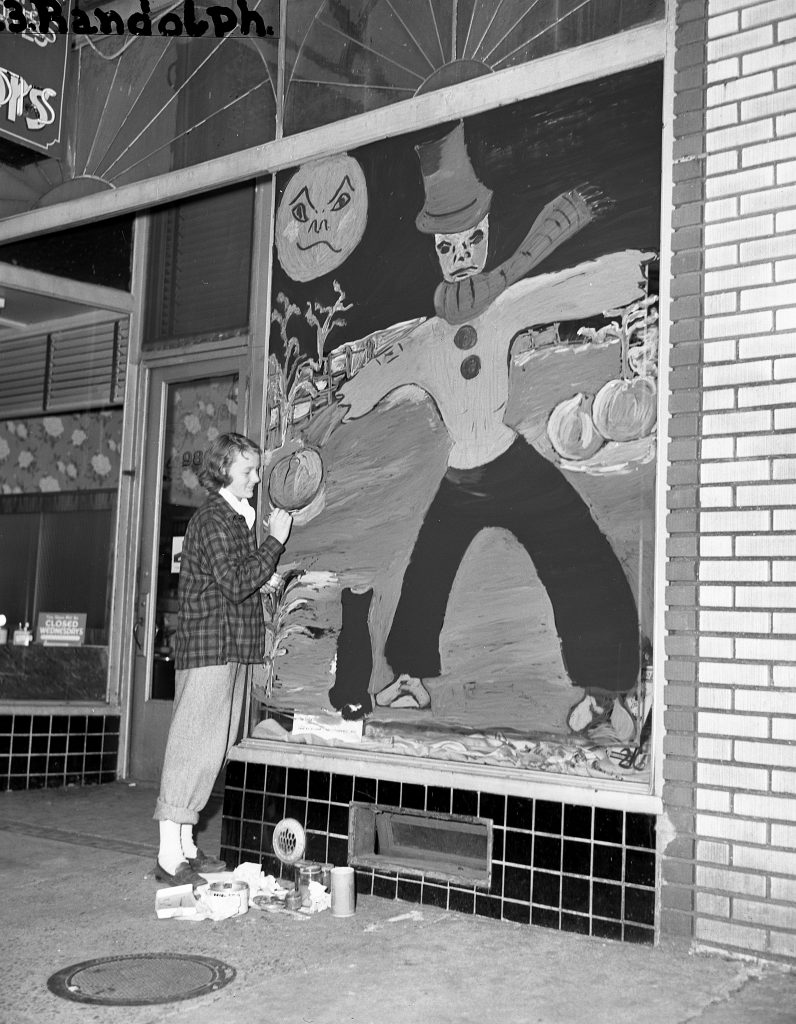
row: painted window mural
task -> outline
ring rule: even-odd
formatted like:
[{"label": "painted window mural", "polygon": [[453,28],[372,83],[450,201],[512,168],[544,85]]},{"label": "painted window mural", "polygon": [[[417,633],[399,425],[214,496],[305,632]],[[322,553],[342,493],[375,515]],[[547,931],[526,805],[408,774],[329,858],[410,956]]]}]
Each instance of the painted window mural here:
[{"label": "painted window mural", "polygon": [[647,781],[651,691],[660,221],[661,67],[652,65],[298,167],[279,178],[268,396],[268,459],[264,477],[271,502],[297,513],[285,571],[264,596],[271,627],[268,682],[258,690],[253,734],[359,744],[370,749],[580,776]]}]

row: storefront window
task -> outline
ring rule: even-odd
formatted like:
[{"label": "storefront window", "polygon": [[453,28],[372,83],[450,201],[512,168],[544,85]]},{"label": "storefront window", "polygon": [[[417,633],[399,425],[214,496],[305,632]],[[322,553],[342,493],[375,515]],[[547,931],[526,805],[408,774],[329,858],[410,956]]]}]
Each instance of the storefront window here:
[{"label": "storefront window", "polygon": [[[219,38],[209,35],[201,38],[100,38],[79,51],[81,82],[78,93],[76,170],[83,176],[97,178],[104,187],[117,187],[266,142],[275,137],[276,42],[270,38],[230,36]],[[204,6],[195,6],[197,19],[205,16]]]},{"label": "storefront window", "polygon": [[[122,418],[120,409],[9,419],[0,422],[0,466],[3,482],[0,497],[0,545],[3,551],[3,570],[0,574],[0,610],[8,620],[8,643],[0,647],[0,698],[20,700],[104,700],[107,686],[107,668],[113,565],[113,531],[115,523]],[[79,622],[75,646],[43,646],[40,628],[48,614]],[[15,629],[28,625],[33,638],[30,645],[13,644]]]},{"label": "storefront window", "polygon": [[286,172],[277,179],[269,380],[269,499],[297,513],[281,581],[264,597],[271,630],[264,683],[255,689],[254,734],[590,779],[648,785],[655,519],[662,68],[654,64],[368,146]]},{"label": "storefront window", "polygon": [[[132,240],[132,217],[119,217],[65,230],[45,238],[37,237],[0,246],[0,263],[5,263],[76,281],[105,286],[126,291],[130,288]],[[20,205],[4,214],[4,204],[15,202],[10,198],[19,194],[13,189],[3,192],[2,169],[0,165],[0,217],[24,210],[26,206]],[[0,164],[7,149],[0,148]]]},{"label": "storefront window", "polygon": [[287,75],[284,117],[285,135],[301,131],[514,66],[663,18],[665,0],[501,0],[433,0],[422,4],[406,0],[400,3],[328,0],[293,0],[288,4]]},{"label": "storefront window", "polygon": [[35,634],[39,611],[62,612],[66,610],[86,615],[85,642],[89,645],[107,645],[110,591],[108,580],[112,564],[111,546],[115,507],[115,492],[102,490],[85,494],[6,496],[0,499],[0,531],[3,537],[4,567],[0,588],[0,602],[12,630],[19,625],[30,624]]},{"label": "storefront window", "polygon": [[153,231],[148,279],[147,327],[143,348],[158,347],[162,342],[192,336],[234,332],[245,329],[248,324],[254,188],[248,185],[216,192],[169,206],[157,213],[153,219]]},{"label": "storefront window", "polygon": [[[7,142],[0,147],[0,216],[9,216],[40,206],[90,195],[190,166],[272,140],[276,133],[276,43],[273,39],[241,36],[189,38],[142,37],[94,35],[69,56],[76,63],[75,88],[66,109],[69,154],[62,158],[44,157]],[[204,18],[204,7],[196,4],[196,18]]]}]

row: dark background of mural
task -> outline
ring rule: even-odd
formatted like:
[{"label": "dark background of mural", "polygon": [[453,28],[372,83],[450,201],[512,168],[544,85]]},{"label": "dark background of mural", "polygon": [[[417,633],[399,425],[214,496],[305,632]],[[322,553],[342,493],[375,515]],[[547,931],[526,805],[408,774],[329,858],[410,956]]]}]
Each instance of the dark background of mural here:
[{"label": "dark background of mural", "polygon": [[[602,190],[615,204],[609,215],[563,244],[538,270],[551,272],[609,252],[632,248],[658,250],[660,225],[661,68],[655,64],[466,119],[465,130],[469,154],[479,180],[494,190],[490,218],[490,252],[487,271],[513,253],[543,205],[564,190],[586,183]],[[331,281],[338,280],[353,308],[345,313],[346,325],[335,329],[326,350],[402,320],[434,315],[432,297],[441,276],[431,237],[419,234],[414,221],[425,200],[415,145],[445,135],[456,122],[351,151],[365,171],[369,198],[368,223],[361,243],[347,261],[333,272],[306,283],[294,282],[284,273],[275,254],[273,269],[273,293],[284,292],[303,312],[309,299],[331,304],[335,297]],[[289,326],[307,352],[312,352],[316,337],[308,325],[295,316]],[[292,175],[292,170],[277,177],[277,203]],[[282,341],[275,326],[271,333],[271,351],[279,353]]]},{"label": "dark background of mural", "polygon": [[[325,468],[325,505],[317,518],[294,529],[283,564],[335,574],[335,580],[295,615],[316,634],[289,638],[286,657],[279,658],[272,705],[307,712],[329,709],[343,588],[373,588],[369,622],[373,651],[372,692],[391,681],[382,650],[418,527],[444,472],[450,439],[432,401],[421,393],[390,398],[360,420],[340,424],[334,408],[323,410],[295,430],[321,446]],[[544,204],[561,192],[584,183],[600,189],[615,202],[610,212],[559,248],[534,273],[549,273],[605,254],[627,250],[659,251],[662,69],[657,64],[466,119],[465,132],[476,173],[493,191],[488,269],[508,258]],[[566,710],[583,694],[565,676],[550,603],[529,559],[508,534],[488,529],[475,539],[456,578],[441,641],[443,675],[430,683],[432,712],[378,708],[369,725],[387,721],[410,737],[424,728],[443,729],[458,737],[474,731],[493,729],[566,738]],[[299,337],[306,354],[314,352],[315,333],[302,317],[308,301],[331,305],[336,296],[331,281],[338,280],[351,307],[328,341],[325,351],[413,317],[433,316],[432,295],[441,277],[431,238],[419,234],[414,222],[425,196],[414,145],[448,132],[452,123],[352,151],[363,168],[369,188],[369,219],[363,239],[348,260],[333,272],[301,285],[287,278],[275,258],[271,294],[285,293],[302,312],[290,319],[288,333]],[[616,551],[636,596],[643,636],[652,635],[655,473],[654,436],[646,456],[622,473],[567,473]],[[549,458],[555,457],[545,435],[546,420],[556,403],[578,392],[593,394],[620,371],[618,344],[575,353],[561,345],[510,367],[510,397],[506,420]],[[272,326],[272,353],[281,353],[279,328]],[[279,179],[280,195],[290,174]]]}]

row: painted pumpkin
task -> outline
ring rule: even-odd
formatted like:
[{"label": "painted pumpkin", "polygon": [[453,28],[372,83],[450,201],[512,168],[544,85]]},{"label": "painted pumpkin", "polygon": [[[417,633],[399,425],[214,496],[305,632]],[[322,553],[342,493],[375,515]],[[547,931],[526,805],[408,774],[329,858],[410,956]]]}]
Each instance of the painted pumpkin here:
[{"label": "painted pumpkin", "polygon": [[317,495],[323,483],[324,467],[320,453],[312,447],[301,447],[293,450],[277,460],[270,473],[268,488],[271,501],[274,506],[291,511],[303,509],[310,504]]},{"label": "painted pumpkin", "polygon": [[555,450],[562,458],[579,461],[590,458],[604,445],[605,439],[596,428],[588,408],[589,398],[580,392],[569,399],[564,400],[555,407],[548,420],[547,429],[548,437]]},{"label": "painted pumpkin", "polygon": [[655,425],[657,416],[657,390],[655,381],[647,377],[635,377],[628,379],[615,379],[606,383],[595,396],[592,411],[592,417],[599,432],[610,441],[630,441],[650,435]]}]

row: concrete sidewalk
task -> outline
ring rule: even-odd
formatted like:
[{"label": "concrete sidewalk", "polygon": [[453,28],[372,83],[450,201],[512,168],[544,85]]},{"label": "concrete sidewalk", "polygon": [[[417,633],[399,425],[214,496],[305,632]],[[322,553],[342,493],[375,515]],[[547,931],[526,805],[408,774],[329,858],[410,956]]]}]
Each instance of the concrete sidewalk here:
[{"label": "concrete sidewalk", "polygon": [[[499,922],[370,897],[359,899],[355,916],[342,920],[324,912],[301,921],[256,911],[223,922],[158,920],[153,909],[157,884],[152,876],[158,830],[151,818],[155,796],[152,788],[119,784],[81,788],[0,793],[0,875],[5,893],[0,936],[6,967],[0,980],[0,1024],[95,1024],[175,1022],[230,1024],[278,1021],[287,1024],[432,1024],[511,1021],[520,1024],[781,1024],[796,1024],[796,973],[674,949],[653,949]],[[236,979],[216,992],[180,1002],[131,1007],[95,1006],[62,999],[47,990],[47,979],[61,968],[97,958],[145,953],[196,954],[216,958],[236,969]],[[205,850],[219,852],[220,808],[214,805],[199,840]]]}]

